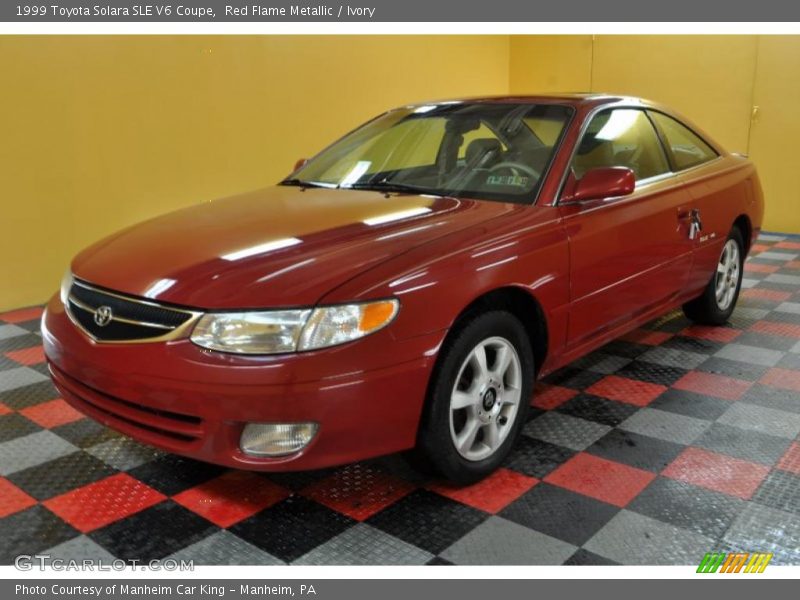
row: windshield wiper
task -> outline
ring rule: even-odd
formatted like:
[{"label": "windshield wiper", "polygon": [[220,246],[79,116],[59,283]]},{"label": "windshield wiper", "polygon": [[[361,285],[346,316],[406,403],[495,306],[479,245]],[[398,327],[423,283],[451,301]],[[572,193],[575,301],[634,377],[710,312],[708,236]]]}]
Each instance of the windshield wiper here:
[{"label": "windshield wiper", "polygon": [[323,184],[318,182],[309,181],[303,180],[296,178],[288,178],[290,179],[285,179],[280,182],[279,185],[293,186],[297,186],[303,188],[331,188],[336,186]]},{"label": "windshield wiper", "polygon": [[387,193],[394,192],[400,193],[423,194],[441,196],[442,194],[435,193],[426,188],[409,184],[397,183],[386,181],[379,181],[375,182],[356,182],[345,187],[344,189],[371,190]]}]

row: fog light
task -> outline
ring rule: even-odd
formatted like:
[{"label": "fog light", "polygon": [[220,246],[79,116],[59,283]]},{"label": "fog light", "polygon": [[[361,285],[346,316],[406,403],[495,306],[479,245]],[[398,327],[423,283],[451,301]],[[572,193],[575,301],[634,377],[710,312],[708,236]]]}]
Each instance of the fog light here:
[{"label": "fog light", "polygon": [[318,429],[318,423],[292,423],[288,424],[274,423],[249,423],[245,427],[241,437],[240,445],[243,452],[249,455],[274,457],[286,455],[299,451],[312,440]]}]

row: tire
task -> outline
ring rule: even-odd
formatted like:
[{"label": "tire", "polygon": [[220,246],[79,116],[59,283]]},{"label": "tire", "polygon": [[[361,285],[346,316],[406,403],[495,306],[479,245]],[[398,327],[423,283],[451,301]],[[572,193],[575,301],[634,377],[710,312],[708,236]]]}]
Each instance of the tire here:
[{"label": "tire", "polygon": [[[413,461],[418,467],[421,463],[454,483],[465,485],[478,481],[497,469],[504,460],[518,437],[527,417],[535,372],[532,348],[523,324],[510,313],[498,310],[477,315],[460,324],[444,344],[430,382]],[[484,358],[485,369],[481,365],[481,354]]]},{"label": "tire", "polygon": [[734,311],[741,287],[743,271],[744,255],[744,244],[742,234],[738,228],[734,227],[727,238],[720,256],[717,269],[702,294],[697,298],[683,305],[683,312],[691,320],[699,324],[718,326],[726,323]]}]

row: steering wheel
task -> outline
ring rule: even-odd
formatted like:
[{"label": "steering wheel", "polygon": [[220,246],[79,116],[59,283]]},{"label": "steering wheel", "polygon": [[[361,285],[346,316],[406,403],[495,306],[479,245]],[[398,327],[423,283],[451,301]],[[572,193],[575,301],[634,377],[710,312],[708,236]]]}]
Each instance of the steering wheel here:
[{"label": "steering wheel", "polygon": [[492,174],[502,169],[507,169],[511,171],[514,176],[519,176],[521,171],[535,180],[539,179],[541,175],[534,169],[528,165],[521,163],[509,161],[505,161],[496,164],[489,169],[489,174]]}]

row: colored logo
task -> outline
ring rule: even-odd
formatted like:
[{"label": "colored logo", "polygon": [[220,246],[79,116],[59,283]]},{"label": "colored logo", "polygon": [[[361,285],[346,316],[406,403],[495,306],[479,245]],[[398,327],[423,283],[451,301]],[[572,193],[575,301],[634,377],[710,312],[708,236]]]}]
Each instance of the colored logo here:
[{"label": "colored logo", "polygon": [[773,556],[773,553],[706,553],[697,569],[696,573],[763,573]]}]

